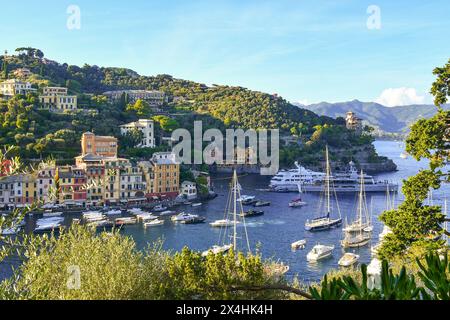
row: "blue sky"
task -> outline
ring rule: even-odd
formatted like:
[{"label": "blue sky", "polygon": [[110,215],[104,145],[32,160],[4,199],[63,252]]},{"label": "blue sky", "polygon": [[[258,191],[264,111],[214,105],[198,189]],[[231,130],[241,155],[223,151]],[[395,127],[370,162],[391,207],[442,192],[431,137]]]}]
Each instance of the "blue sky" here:
[{"label": "blue sky", "polygon": [[[42,49],[48,58],[67,63],[81,65],[85,63],[106,66],[128,67],[143,75],[167,74],[208,84],[240,85],[252,89],[281,95],[292,102],[299,101],[310,103],[324,101],[334,102],[355,99],[397,104],[419,102],[429,102],[428,91],[433,80],[432,69],[446,63],[450,57],[450,43],[448,39],[450,4],[448,0],[424,1],[344,0],[322,1],[280,0],[276,1],[190,0],[140,1],[136,0],[122,1],[27,1],[10,1],[2,3],[2,18],[0,22],[0,50],[7,49],[11,51],[20,46],[32,46]],[[66,11],[70,4],[79,6],[81,13],[81,30],[70,30],[65,26],[69,15]],[[377,5],[380,9],[381,29],[368,29],[366,23],[370,15],[366,12],[369,5]]]}]

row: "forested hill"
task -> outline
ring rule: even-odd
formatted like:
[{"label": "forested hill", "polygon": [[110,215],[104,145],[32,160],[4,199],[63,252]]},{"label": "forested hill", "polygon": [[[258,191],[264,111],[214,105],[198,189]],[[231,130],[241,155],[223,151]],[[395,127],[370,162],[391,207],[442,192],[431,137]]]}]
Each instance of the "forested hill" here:
[{"label": "forested hill", "polygon": [[[291,104],[281,97],[240,87],[215,85],[209,86],[191,81],[174,78],[170,75],[142,76],[131,69],[103,67],[88,65],[82,67],[60,63],[44,58],[41,51],[31,48],[21,48],[16,55],[0,56],[0,81],[14,77],[13,72],[20,68],[28,68],[33,74],[26,79],[39,89],[45,86],[63,86],[69,88],[69,94],[77,94],[79,110],[57,114],[44,110],[39,110],[40,104],[37,95],[17,96],[7,101],[0,99],[0,145],[17,145],[23,158],[38,158],[50,156],[69,162],[79,153],[79,140],[83,132],[90,130],[98,134],[120,136],[119,125],[144,117],[148,118],[155,116],[149,108],[144,106],[131,106],[123,100],[112,104],[101,94],[106,91],[117,89],[136,89],[159,90],[165,92],[169,101],[163,108],[169,117],[157,117],[157,138],[170,135],[170,131],[178,127],[192,129],[193,120],[203,120],[204,129],[213,127],[223,129],[228,127],[251,128],[277,128],[281,130],[281,136],[297,135],[303,144],[303,148],[294,147],[282,153],[281,162],[291,166],[294,161],[304,158],[306,163],[312,163],[322,156],[325,143],[338,150],[349,150],[346,154],[346,162],[352,155],[351,148],[365,148],[365,153],[371,162],[380,160],[373,149],[370,137],[360,137],[346,129],[342,119],[335,119],[325,116],[319,116],[309,110],[303,109]],[[126,140],[120,141],[122,155],[127,156],[134,153],[127,149],[132,142]],[[143,153],[138,149],[137,156]]]},{"label": "forested hill", "polygon": [[32,77],[32,81],[41,86],[49,84],[69,87],[70,91],[75,94],[90,93],[98,95],[105,91],[117,89],[143,89],[164,91],[170,97],[182,97],[191,102],[195,111],[208,113],[228,124],[235,124],[247,128],[279,128],[285,130],[289,130],[301,123],[300,127],[311,127],[318,124],[334,123],[333,119],[326,117],[319,117],[309,110],[301,109],[287,102],[283,98],[260,92],[253,91],[240,87],[219,86],[215,85],[211,87],[188,80],[176,79],[169,75],[143,76],[132,70],[123,68],[102,67],[87,65],[81,67],[39,58],[23,55],[8,58],[8,68],[12,70],[22,67],[28,68],[37,75]]}]

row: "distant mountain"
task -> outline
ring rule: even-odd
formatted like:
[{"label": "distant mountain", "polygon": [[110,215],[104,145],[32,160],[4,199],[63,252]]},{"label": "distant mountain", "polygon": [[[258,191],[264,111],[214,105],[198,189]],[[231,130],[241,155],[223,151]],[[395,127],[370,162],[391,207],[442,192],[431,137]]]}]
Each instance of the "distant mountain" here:
[{"label": "distant mountain", "polygon": [[[373,102],[362,102],[358,100],[335,103],[322,102],[317,104],[306,105],[296,104],[298,106],[310,110],[319,115],[324,115],[335,118],[341,116],[343,118],[348,111],[353,111],[358,117],[363,119],[368,124],[375,127],[380,130],[389,133],[404,133],[408,131],[411,124],[420,118],[430,118],[437,112],[437,108],[433,105],[409,105],[405,106],[389,107]],[[450,105],[446,104],[443,109],[450,109]]]}]

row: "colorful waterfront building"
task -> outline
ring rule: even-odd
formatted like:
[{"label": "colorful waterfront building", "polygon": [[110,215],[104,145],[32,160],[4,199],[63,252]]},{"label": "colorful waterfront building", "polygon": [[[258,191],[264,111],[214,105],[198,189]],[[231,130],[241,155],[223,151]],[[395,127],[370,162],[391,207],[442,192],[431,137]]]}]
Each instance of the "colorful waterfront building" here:
[{"label": "colorful waterfront building", "polygon": [[0,178],[0,207],[17,208],[24,207],[31,204],[35,201],[35,189],[36,191],[35,178],[30,174],[18,174]]},{"label": "colorful waterfront building", "polygon": [[84,169],[86,177],[86,191],[87,195],[86,204],[89,205],[104,205],[104,196],[105,192],[104,190],[105,172],[104,157],[96,155],[91,154],[87,154],[76,157],[76,166],[80,168]]},{"label": "colorful waterfront building", "polygon": [[87,201],[87,192],[86,188],[87,180],[85,170],[81,168],[74,166],[65,166],[61,167],[58,167],[57,171],[58,185],[58,203],[67,206],[85,206]]},{"label": "colorful waterfront building", "polygon": [[110,136],[98,136],[93,133],[89,132],[84,132],[81,139],[82,156],[90,154],[98,156],[109,157],[117,157],[117,151],[118,147],[117,138]]},{"label": "colorful waterfront building", "polygon": [[132,165],[131,163],[127,163],[125,166],[121,167],[120,172],[120,198],[122,203],[144,202],[147,201],[146,194],[146,182],[144,178],[143,171],[141,167]]},{"label": "colorful waterfront building", "polygon": [[52,203],[56,202],[56,190],[54,190],[55,184],[54,180],[56,171],[56,165],[53,163],[44,163],[39,165],[37,172],[36,181],[37,185],[36,189],[37,193],[37,198],[36,196],[37,201],[43,202],[44,204],[48,203]]},{"label": "colorful waterfront building", "polygon": [[153,156],[150,161],[142,161],[138,164],[142,169],[146,182],[146,197],[150,199],[159,198],[176,198],[179,193],[179,186],[180,164],[176,159],[175,154],[170,152],[158,152],[153,154]]},{"label": "colorful waterfront building", "polygon": [[120,200],[121,196],[120,182],[121,176],[121,170],[126,167],[130,165],[129,159],[115,158],[103,158],[103,162],[105,170],[104,181],[104,198],[106,204],[111,205],[118,204]]}]

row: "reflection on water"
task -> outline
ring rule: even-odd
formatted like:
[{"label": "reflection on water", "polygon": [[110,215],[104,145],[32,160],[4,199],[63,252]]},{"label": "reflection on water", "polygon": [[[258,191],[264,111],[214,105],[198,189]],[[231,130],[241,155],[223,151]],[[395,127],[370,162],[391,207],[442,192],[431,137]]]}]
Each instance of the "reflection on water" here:
[{"label": "reflection on water", "polygon": [[[323,274],[332,268],[337,269],[339,260],[344,252],[339,244],[342,237],[342,226],[328,231],[311,233],[304,230],[305,221],[314,217],[317,213],[317,209],[320,199],[319,195],[313,194],[305,194],[301,197],[308,203],[305,207],[295,208],[288,207],[289,201],[296,197],[295,193],[272,193],[264,191],[268,184],[270,177],[254,175],[240,176],[239,181],[243,188],[243,194],[255,195],[258,199],[271,201],[271,206],[259,208],[265,212],[262,216],[247,218],[247,230],[252,250],[256,251],[257,246],[264,257],[282,261],[290,267],[289,276],[295,275],[307,282],[320,280]],[[194,250],[203,251],[218,243],[223,236],[223,231],[218,228],[212,228],[209,223],[218,219],[223,219],[229,180],[225,178],[231,175],[223,175],[213,179],[215,190],[219,195],[216,199],[205,203],[200,207],[185,206],[177,209],[189,213],[195,213],[206,217],[206,223],[189,225],[176,224],[168,220],[164,225],[145,229],[140,225],[129,225],[125,227],[122,233],[133,237],[138,247],[145,250],[149,243],[164,239],[163,248],[178,251],[187,246]],[[415,174],[418,170],[427,166],[427,161],[417,162],[410,157],[406,159],[400,159],[401,148],[397,142],[376,141],[375,145],[379,154],[393,159],[398,166],[398,171],[378,175],[377,179],[386,179],[401,183],[402,179]],[[363,248],[346,250],[360,255],[360,263],[369,263],[371,258],[370,247],[378,242],[378,235],[383,228],[377,217],[386,207],[385,194],[368,194],[367,199],[374,226],[372,243]],[[333,255],[328,258],[313,264],[307,262],[306,256],[313,246],[319,244],[336,245]],[[356,195],[338,195],[340,211],[344,219],[352,220],[356,213]],[[442,203],[445,195],[449,195],[449,185],[434,193],[434,200],[436,204]],[[291,242],[306,238],[307,244],[304,250],[291,251]],[[240,238],[241,248],[245,249],[246,245],[244,239]],[[404,197],[399,193],[397,203]],[[243,232],[242,225],[238,229]],[[33,224],[32,220],[26,223]]]}]

